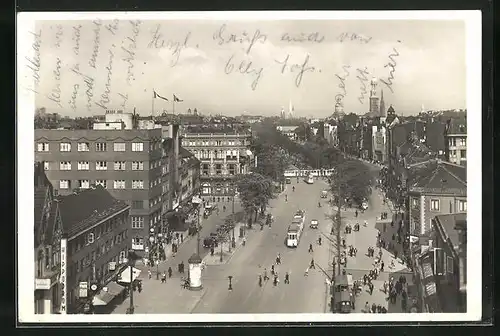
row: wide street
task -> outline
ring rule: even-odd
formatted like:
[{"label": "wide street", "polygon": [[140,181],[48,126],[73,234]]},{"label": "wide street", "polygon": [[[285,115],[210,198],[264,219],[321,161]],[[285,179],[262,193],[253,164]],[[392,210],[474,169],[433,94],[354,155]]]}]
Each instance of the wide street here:
[{"label": "wide street", "polygon": [[[208,289],[207,293],[192,313],[325,313],[327,289],[325,279],[329,276],[322,271],[327,270],[330,257],[330,246],[324,236],[322,247],[316,243],[319,236],[330,232],[331,222],[326,219],[325,212],[329,211],[326,200],[320,198],[320,192],[328,187],[322,179],[309,186],[302,180],[297,184],[296,179],[292,179],[292,183],[287,185],[285,191],[271,202],[271,207],[267,210],[274,215],[274,222],[271,227],[264,226],[264,230],[260,232],[260,227],[254,225],[253,232],[246,245],[238,250],[228,264],[217,266],[207,266],[204,276],[204,284]],[[294,212],[300,208],[306,211],[304,230],[298,248],[288,248],[285,243],[287,229],[293,218]],[[272,282],[272,277],[259,288],[258,277],[267,268],[269,276],[271,266],[274,262],[278,253],[282,254],[282,264],[276,267],[280,280],[279,285],[275,287]],[[313,258],[316,264],[316,269],[311,269],[307,277],[303,274]],[[317,219],[320,224],[318,229],[309,228],[310,219]],[[233,291],[228,290],[228,276],[232,276]],[[285,271],[290,274],[290,284],[284,284]],[[313,245],[314,253],[308,253],[309,244]],[[288,195],[288,202],[285,202],[285,195]],[[317,206],[321,199],[322,207]],[[295,191],[291,190],[295,185]]]},{"label": "wide street", "polygon": [[[323,313],[330,312],[330,295],[326,280],[331,278],[333,272],[331,263],[336,252],[334,237],[330,235],[332,223],[328,217],[336,210],[329,205],[326,199],[320,199],[321,190],[329,189],[325,181],[316,179],[311,186],[302,181],[291,178],[291,184],[286,184],[286,190],[271,201],[268,211],[274,215],[274,222],[271,227],[265,226],[262,231],[259,224],[254,224],[252,229],[247,229],[247,241],[245,247],[239,243],[234,254],[219,265],[207,264],[202,273],[203,290],[191,291],[180,287],[180,278],[188,274],[181,275],[177,271],[177,265],[182,259],[187,267],[187,260],[196,250],[196,236],[179,246],[178,254],[160,265],[160,273],[171,266],[175,275],[164,284],[156,279],[154,266],[152,279],[148,279],[145,270],[141,275],[143,282],[142,293],[134,292],[135,313]],[[368,246],[376,246],[377,229],[376,220],[382,211],[388,211],[391,217],[389,208],[382,203],[383,197],[379,190],[375,189],[369,199],[369,209],[355,218],[354,209],[342,210],[342,223],[361,224],[361,230],[347,235],[342,232],[341,236],[346,238],[346,245],[354,245],[358,250],[357,257],[348,257],[347,272],[352,274],[355,280],[359,280],[372,269],[373,259],[365,256]],[[361,313],[366,302],[384,306],[391,312],[400,312],[399,304],[388,306],[386,296],[380,289],[384,281],[388,280],[396,272],[404,270],[404,266],[396,261],[394,270],[390,268],[392,257],[389,252],[384,250],[385,272],[374,282],[375,288],[371,296],[366,287],[356,299],[355,312]],[[306,215],[303,233],[298,248],[288,248],[285,244],[286,231],[297,209],[305,210]],[[214,214],[202,224],[201,239],[214,231],[216,225],[222,223],[229,210],[224,213]],[[273,285],[270,270],[279,252],[283,263],[276,267],[280,281],[277,287]],[[258,275],[264,272],[265,267],[271,280],[264,282],[261,288],[258,283]],[[124,313],[129,303],[128,299],[115,309],[114,313]],[[319,229],[311,229],[309,225],[312,218],[319,221]],[[303,274],[313,258],[316,268],[309,270],[308,277]],[[284,284],[285,271],[290,274],[290,284]],[[376,176],[379,168],[369,164],[371,172]],[[209,253],[208,249],[200,248],[202,258]],[[232,276],[232,290],[228,290],[229,276]],[[320,235],[323,242],[321,246],[316,242]],[[313,247],[313,253],[307,252],[311,243]],[[368,223],[366,228],[362,224],[365,219]],[[388,235],[392,231],[389,224]],[[284,201],[287,194],[288,201]],[[318,201],[322,206],[318,208]]]}]

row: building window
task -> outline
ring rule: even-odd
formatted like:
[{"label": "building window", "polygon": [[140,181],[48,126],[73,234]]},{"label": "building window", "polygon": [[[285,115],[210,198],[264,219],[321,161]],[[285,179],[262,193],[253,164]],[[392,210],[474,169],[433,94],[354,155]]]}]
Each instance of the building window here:
[{"label": "building window", "polygon": [[144,217],[137,216],[133,216],[131,217],[132,223],[132,229],[140,229],[144,228]]},{"label": "building window", "polygon": [[466,138],[461,138],[460,141],[460,146],[466,146]]},{"label": "building window", "polygon": [[38,142],[37,147],[38,152],[48,152],[49,150],[49,143],[39,143]]},{"label": "building window", "polygon": [[80,152],[87,152],[89,151],[89,147],[90,147],[88,142],[84,142],[82,143],[78,143],[77,146],[77,150]]},{"label": "building window", "polygon": [[104,186],[102,187],[106,189],[107,187],[107,181],[105,180],[96,180],[95,183],[97,185],[99,185]]},{"label": "building window", "polygon": [[44,164],[44,170],[50,170],[50,162],[45,161]]},{"label": "building window", "polygon": [[458,203],[458,211],[462,212],[466,212],[467,210],[467,201],[465,200],[459,200]]},{"label": "building window", "polygon": [[466,158],[466,150],[460,150],[460,155],[461,159]]},{"label": "building window", "polygon": [[132,143],[132,151],[136,152],[141,151],[143,151],[143,143]]},{"label": "building window", "polygon": [[119,152],[127,151],[126,150],[126,143],[114,143],[114,151]]},{"label": "building window", "polygon": [[416,198],[412,198],[412,205],[414,208],[418,206],[418,202]]},{"label": "building window", "polygon": [[142,171],[144,168],[144,163],[141,161],[136,161],[132,162],[132,170],[138,170]]},{"label": "building window", "polygon": [[454,261],[453,257],[447,256],[446,264],[446,268],[448,273],[454,273]]},{"label": "building window", "polygon": [[114,164],[114,170],[123,171],[125,170],[125,163],[127,162],[123,161],[115,161]]},{"label": "building window", "polygon": [[431,199],[430,202],[430,210],[433,211],[439,211],[440,207],[439,200]]},{"label": "building window", "polygon": [[144,238],[140,237],[134,237],[132,240],[132,244],[135,245],[143,245],[144,243]]},{"label": "building window", "polygon": [[71,170],[71,162],[63,161],[65,162],[60,162],[60,170]]},{"label": "building window", "polygon": [[209,174],[209,165],[207,164],[203,164],[202,169],[202,173],[204,176],[208,176]]},{"label": "building window", "polygon": [[89,170],[89,162],[87,161],[79,161],[77,165],[78,170]]},{"label": "building window", "polygon": [[450,150],[450,157],[454,158],[455,157],[457,156],[457,151],[455,150]]},{"label": "building window", "polygon": [[144,187],[144,181],[142,180],[133,180],[132,183],[132,189],[143,189]]},{"label": "building window", "polygon": [[449,141],[449,146],[456,146],[456,138],[450,138]]},{"label": "building window", "polygon": [[123,189],[127,188],[125,186],[125,180],[114,180],[114,189]]},{"label": "building window", "polygon": [[235,175],[236,171],[235,165],[234,164],[230,164],[229,167],[229,174],[231,175]]},{"label": "building window", "polygon": [[93,243],[95,239],[94,240],[95,236],[94,238],[94,233],[89,233],[88,236],[88,244],[92,244]]},{"label": "building window", "polygon": [[60,151],[63,152],[67,152],[71,151],[71,143],[60,143]]},{"label": "building window", "polygon": [[90,181],[88,180],[78,180],[78,187],[82,189],[86,189],[90,188]]},{"label": "building window", "polygon": [[107,170],[107,162],[103,161],[97,161],[96,164],[96,170]]},{"label": "building window", "polygon": [[143,209],[143,202],[142,200],[140,201],[132,201],[132,208],[135,209]]},{"label": "building window", "polygon": [[221,175],[222,173],[222,165],[220,164],[216,164],[216,175]]},{"label": "building window", "polygon": [[96,151],[99,152],[103,152],[107,151],[107,144],[105,143],[96,143]]}]

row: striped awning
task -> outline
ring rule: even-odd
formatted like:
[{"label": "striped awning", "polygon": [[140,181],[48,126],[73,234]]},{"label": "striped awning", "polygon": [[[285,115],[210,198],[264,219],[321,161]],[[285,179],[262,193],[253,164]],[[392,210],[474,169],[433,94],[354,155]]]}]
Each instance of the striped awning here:
[{"label": "striped awning", "polygon": [[111,282],[105,286],[97,295],[95,295],[92,302],[94,306],[104,306],[108,304],[118,295],[122,293],[125,288],[115,282]]}]

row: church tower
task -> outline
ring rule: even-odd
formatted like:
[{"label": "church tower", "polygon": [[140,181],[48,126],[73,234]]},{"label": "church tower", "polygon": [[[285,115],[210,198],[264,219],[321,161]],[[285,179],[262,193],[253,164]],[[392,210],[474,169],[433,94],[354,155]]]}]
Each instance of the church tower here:
[{"label": "church tower", "polygon": [[380,107],[379,112],[380,110],[379,115],[381,117],[386,117],[385,103],[384,100],[383,90],[381,90]]},{"label": "church tower", "polygon": [[377,91],[378,81],[374,76],[371,81],[371,88],[369,102],[370,100],[370,107],[369,111],[371,116],[374,117],[379,116],[380,111],[379,110],[379,98],[377,95]]}]

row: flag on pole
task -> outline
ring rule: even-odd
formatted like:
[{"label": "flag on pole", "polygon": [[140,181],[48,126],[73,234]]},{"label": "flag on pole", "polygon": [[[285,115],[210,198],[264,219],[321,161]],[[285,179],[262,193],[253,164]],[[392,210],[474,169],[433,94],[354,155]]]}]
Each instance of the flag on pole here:
[{"label": "flag on pole", "polygon": [[153,94],[153,98],[160,98],[166,101],[168,101],[168,99],[160,95],[153,90],[154,96]]},{"label": "flag on pole", "polygon": [[174,94],[173,93],[173,98],[174,102],[182,102],[184,101],[180,99]]}]

